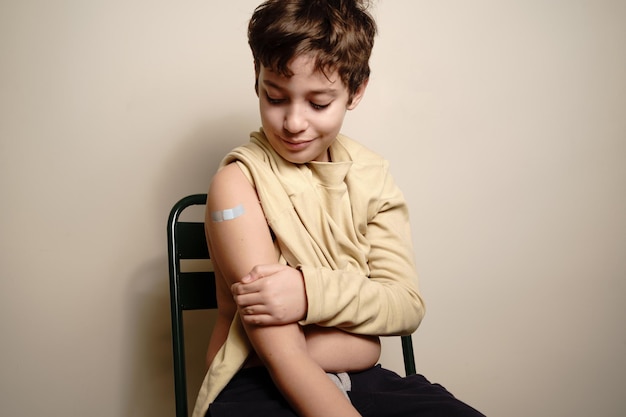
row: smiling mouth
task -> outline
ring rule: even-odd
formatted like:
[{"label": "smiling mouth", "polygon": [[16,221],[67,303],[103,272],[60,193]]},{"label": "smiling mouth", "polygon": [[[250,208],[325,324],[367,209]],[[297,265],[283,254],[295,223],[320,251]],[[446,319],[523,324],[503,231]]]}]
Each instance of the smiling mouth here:
[{"label": "smiling mouth", "polygon": [[291,149],[298,149],[306,147],[309,144],[314,141],[314,139],[297,141],[292,141],[281,137],[281,140],[285,145],[286,146]]}]

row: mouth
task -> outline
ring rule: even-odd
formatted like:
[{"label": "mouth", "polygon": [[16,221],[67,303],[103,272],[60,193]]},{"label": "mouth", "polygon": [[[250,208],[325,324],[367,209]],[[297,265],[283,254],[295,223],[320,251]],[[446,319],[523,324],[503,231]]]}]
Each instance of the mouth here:
[{"label": "mouth", "polygon": [[311,143],[315,140],[314,139],[306,140],[300,140],[296,141],[287,139],[280,137],[281,142],[289,149],[294,150],[299,150],[305,148]]}]

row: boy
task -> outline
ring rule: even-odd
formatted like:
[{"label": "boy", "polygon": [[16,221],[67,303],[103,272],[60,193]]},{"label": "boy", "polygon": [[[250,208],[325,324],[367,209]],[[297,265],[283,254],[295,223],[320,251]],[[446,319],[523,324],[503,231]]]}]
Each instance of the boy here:
[{"label": "boy", "polygon": [[193,416],[289,416],[318,417],[404,414],[467,416],[481,415],[455,399],[440,386],[430,384],[421,376],[402,378],[375,365],[380,355],[379,335],[414,333],[425,312],[417,288],[406,204],[383,159],[339,133],[346,111],[354,109],[363,97],[369,77],[369,59],[377,26],[360,0],[268,0],[256,9],[249,25],[249,41],[253,54],[262,130],[251,135],[251,142],[229,153],[212,182],[208,195],[206,231],[217,279],[218,317],[207,353],[208,370]]}]

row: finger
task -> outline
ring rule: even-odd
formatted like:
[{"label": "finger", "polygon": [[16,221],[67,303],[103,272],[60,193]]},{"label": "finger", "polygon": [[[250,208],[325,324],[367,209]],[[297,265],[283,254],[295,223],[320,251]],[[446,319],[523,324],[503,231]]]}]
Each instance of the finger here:
[{"label": "finger", "polygon": [[256,305],[251,305],[239,308],[240,314],[242,316],[265,315],[269,315],[270,313],[268,309],[264,306],[255,304]]},{"label": "finger", "polygon": [[230,286],[231,294],[233,294],[233,296],[235,296],[242,293],[243,289],[239,288],[241,287],[241,284],[238,282],[235,283]]},{"label": "finger", "polygon": [[259,292],[260,288],[259,283],[254,282],[246,283],[238,282],[231,285],[231,293],[234,295],[239,295]]},{"label": "finger", "polygon": [[286,267],[285,265],[276,263],[277,264],[270,264],[256,265],[250,272],[250,273],[243,278],[242,281],[247,282],[251,282],[262,278],[267,277],[280,272],[284,270]]},{"label": "finger", "polygon": [[264,266],[260,265],[256,265],[248,274],[241,278],[240,282],[244,284],[247,284],[253,282],[266,276],[266,274],[264,271]]},{"label": "finger", "polygon": [[233,299],[236,305],[241,308],[246,307],[257,305],[263,305],[262,301],[262,297],[257,293],[251,293],[253,294],[233,295]]},{"label": "finger", "polygon": [[244,323],[262,326],[274,325],[278,325],[285,324],[280,322],[270,315],[266,314],[254,314],[250,315],[241,315],[241,319]]}]

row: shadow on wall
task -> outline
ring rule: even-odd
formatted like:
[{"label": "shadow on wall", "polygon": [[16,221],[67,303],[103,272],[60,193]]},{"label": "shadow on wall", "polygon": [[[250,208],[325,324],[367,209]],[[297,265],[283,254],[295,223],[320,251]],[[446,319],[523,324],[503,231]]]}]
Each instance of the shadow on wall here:
[{"label": "shadow on wall", "polygon": [[[210,179],[223,156],[232,148],[248,141],[248,134],[259,125],[239,114],[234,116],[211,121],[187,137],[177,142],[170,157],[163,164],[162,176],[154,186],[154,200],[150,203],[158,212],[157,217],[162,220],[156,227],[162,231],[162,248],[156,256],[143,264],[131,275],[126,293],[126,326],[121,350],[124,356],[122,374],[124,378],[120,385],[123,408],[121,415],[125,417],[137,416],[170,417],[175,414],[173,380],[168,267],[167,262],[166,227],[167,217],[172,206],[185,195],[207,192]],[[205,373],[205,352],[215,319],[215,312],[211,311],[185,312],[185,330],[189,404],[191,409]]]},{"label": "shadow on wall", "polygon": [[206,193],[210,180],[223,157],[233,148],[249,141],[249,133],[254,130],[258,130],[260,124],[255,118],[245,114],[234,114],[218,119],[210,120],[190,133],[187,137],[179,141],[164,164],[160,180],[154,187],[154,203],[156,207],[164,208],[165,217],[174,203],[184,196],[197,193]]}]

